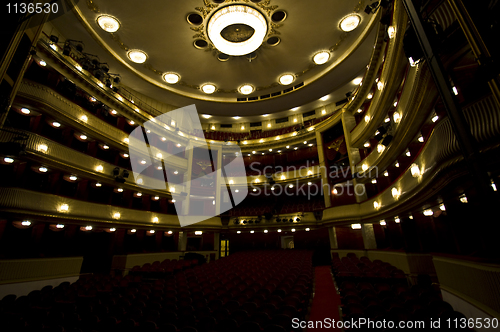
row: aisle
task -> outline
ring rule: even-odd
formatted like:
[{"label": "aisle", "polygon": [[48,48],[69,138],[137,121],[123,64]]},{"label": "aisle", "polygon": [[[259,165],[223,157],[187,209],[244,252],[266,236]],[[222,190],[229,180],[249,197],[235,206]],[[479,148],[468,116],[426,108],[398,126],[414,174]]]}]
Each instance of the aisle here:
[{"label": "aisle", "polygon": [[[330,266],[317,266],[315,269],[315,295],[313,299],[309,320],[310,321],[323,321],[325,318],[338,320],[340,319],[339,314],[340,297],[337,293],[334,284]],[[341,331],[341,329],[333,328],[312,328],[307,330],[313,332],[326,331]]]}]

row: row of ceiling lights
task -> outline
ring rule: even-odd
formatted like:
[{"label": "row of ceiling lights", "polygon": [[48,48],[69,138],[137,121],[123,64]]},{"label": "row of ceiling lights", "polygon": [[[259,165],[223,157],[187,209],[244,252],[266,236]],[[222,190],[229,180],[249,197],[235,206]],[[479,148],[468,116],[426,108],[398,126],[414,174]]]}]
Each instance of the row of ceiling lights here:
[{"label": "row of ceiling lights", "polygon": [[[281,233],[282,231],[282,229],[277,229],[276,231],[277,233]],[[296,230],[297,229],[293,228],[289,230],[292,232],[296,232]],[[262,231],[266,234],[270,231],[266,229]],[[249,233],[254,234],[255,232],[255,230],[250,230]],[[240,234],[243,232],[240,230],[239,230],[235,233]],[[306,228],[303,230],[307,231],[310,231],[310,228]]]},{"label": "row of ceiling lights", "polygon": [[[120,29],[121,25],[119,21],[115,17],[108,15],[102,15],[97,18],[97,23],[101,29],[109,33],[115,33]],[[342,31],[349,32],[357,28],[361,20],[360,16],[356,14],[351,14],[342,19],[339,26]],[[132,49],[127,52],[127,56],[129,60],[135,63],[142,64],[148,59],[148,55],[144,51],[137,49]],[[320,51],[313,56],[312,60],[317,65],[322,65],[329,61],[331,57],[330,51]],[[162,75],[164,81],[169,84],[175,84],[179,82],[181,77],[178,73],[172,72],[167,72]],[[288,73],[282,75],[278,78],[278,82],[282,85],[289,85],[295,81],[295,75]],[[237,89],[241,94],[246,95],[253,93],[255,90],[255,86],[251,84],[243,84]],[[205,83],[200,86],[201,91],[207,94],[211,94],[217,91],[216,85],[212,83]]]}]

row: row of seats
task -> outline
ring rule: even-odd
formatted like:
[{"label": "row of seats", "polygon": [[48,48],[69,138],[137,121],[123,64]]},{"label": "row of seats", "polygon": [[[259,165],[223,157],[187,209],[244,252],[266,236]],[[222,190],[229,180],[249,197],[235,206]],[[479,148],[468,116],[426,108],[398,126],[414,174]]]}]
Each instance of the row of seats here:
[{"label": "row of seats", "polygon": [[[450,304],[442,300],[439,286],[431,283],[430,278],[419,278],[418,284],[410,286],[403,274],[391,265],[378,260],[371,261],[366,257],[357,258],[355,254],[351,253],[346,257],[340,259],[334,256],[332,268],[341,298],[342,319],[350,321],[365,318],[377,322],[394,322],[396,327],[402,322],[407,326],[416,322],[423,322],[426,328],[431,328],[430,323],[439,319],[444,323],[448,319],[465,318],[464,315],[454,310]],[[354,275],[345,276],[350,271],[355,271]],[[380,330],[391,331],[386,323],[387,328]],[[381,271],[372,275],[372,271]]]},{"label": "row of seats", "polygon": [[[170,275],[154,278],[149,274],[130,274],[124,277],[119,276],[83,275],[73,284],[63,283],[54,288],[50,286],[18,298],[14,295],[6,296],[0,303],[0,317],[3,327],[2,331],[72,331],[78,332],[105,331],[180,331],[184,332],[235,331],[247,331],[286,332],[291,330],[292,317],[304,318],[312,292],[312,253],[307,251],[280,251],[238,253],[207,264],[189,266]],[[143,266],[145,271],[162,266],[163,262]],[[169,261],[164,266],[174,264]]]}]

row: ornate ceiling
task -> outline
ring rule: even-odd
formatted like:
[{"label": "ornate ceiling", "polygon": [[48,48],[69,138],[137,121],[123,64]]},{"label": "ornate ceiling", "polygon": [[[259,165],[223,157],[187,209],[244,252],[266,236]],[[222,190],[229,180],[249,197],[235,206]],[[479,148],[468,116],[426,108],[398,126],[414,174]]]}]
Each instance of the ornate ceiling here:
[{"label": "ornate ceiling", "polygon": [[[367,15],[363,9],[372,1],[319,0],[309,1],[261,0],[193,0],[173,1],[151,0],[146,2],[111,0],[86,0],[79,2],[73,11],[52,21],[55,32],[63,39],[83,40],[85,47],[85,52],[98,55],[100,60],[109,64],[110,72],[120,74],[123,85],[155,100],[178,107],[195,104],[199,112],[213,115],[212,121],[234,122],[231,116],[245,117],[245,121],[260,121],[263,114],[270,114],[272,119],[293,114],[292,108],[300,107],[301,113],[345,98],[346,93],[355,89],[354,79],[363,76],[372,51],[375,34],[373,29],[378,23],[377,15]],[[262,44],[255,52],[240,56],[229,56],[215,48],[208,34],[208,23],[220,9],[232,5],[244,5],[261,14],[268,26]],[[245,41],[258,32],[246,24],[228,26],[221,34],[225,39],[233,41]],[[120,27],[116,32],[110,33],[100,28],[97,19],[103,15],[111,15],[119,21]],[[349,32],[341,31],[340,24],[342,18],[355,13],[360,19],[359,27]],[[147,56],[145,63],[134,63],[127,55],[132,50],[142,50]],[[317,52],[327,51],[331,54],[327,62],[318,66],[313,59]],[[175,84],[168,84],[163,78],[164,73],[176,73],[181,79]],[[292,83],[285,85],[279,83],[279,78],[285,74],[291,74],[294,79]],[[203,93],[202,86],[208,83],[215,85],[215,92],[211,94]],[[249,85],[255,90],[249,94],[242,94],[238,89],[244,85]]]}]

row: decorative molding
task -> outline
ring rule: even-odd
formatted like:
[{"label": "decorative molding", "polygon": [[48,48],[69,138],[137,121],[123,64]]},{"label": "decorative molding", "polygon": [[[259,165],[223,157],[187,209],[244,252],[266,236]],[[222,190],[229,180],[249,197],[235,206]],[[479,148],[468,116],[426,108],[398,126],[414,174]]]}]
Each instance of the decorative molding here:
[{"label": "decorative molding", "polygon": [[95,13],[100,13],[100,10],[97,4],[95,4],[93,0],[87,0],[86,3],[87,1],[87,6],[89,9],[90,10]]}]

